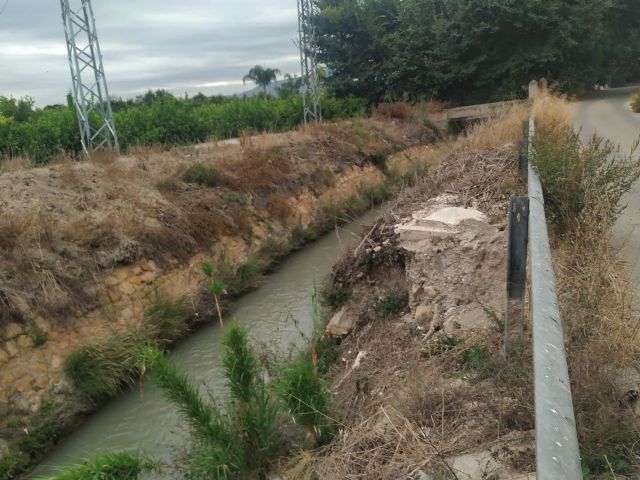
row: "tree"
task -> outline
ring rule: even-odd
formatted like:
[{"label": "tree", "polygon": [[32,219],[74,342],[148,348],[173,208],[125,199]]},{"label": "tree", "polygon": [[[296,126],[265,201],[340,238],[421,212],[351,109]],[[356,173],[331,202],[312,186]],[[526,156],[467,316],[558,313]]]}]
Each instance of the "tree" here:
[{"label": "tree", "polygon": [[278,89],[278,94],[280,98],[288,98],[299,93],[302,87],[303,83],[302,77],[294,76],[289,75],[291,74],[285,74],[285,80]]},{"label": "tree", "polygon": [[265,68],[259,65],[257,65],[251,69],[250,69],[249,73],[243,77],[243,84],[246,84],[247,81],[251,81],[263,89],[263,93],[266,97],[267,91],[267,86],[277,79],[277,75],[281,75],[281,71],[279,69]]}]

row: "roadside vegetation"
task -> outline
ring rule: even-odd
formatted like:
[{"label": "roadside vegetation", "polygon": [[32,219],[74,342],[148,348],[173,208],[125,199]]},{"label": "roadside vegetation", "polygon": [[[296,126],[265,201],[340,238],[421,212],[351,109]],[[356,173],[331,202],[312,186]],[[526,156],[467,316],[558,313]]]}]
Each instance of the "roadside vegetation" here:
[{"label": "roadside vegetation", "polygon": [[548,96],[538,108],[537,134],[534,140],[535,154],[534,161],[539,170],[544,189],[548,219],[552,223],[553,251],[562,320],[564,324],[569,367],[585,478],[612,478],[616,475],[635,474],[640,468],[640,451],[637,443],[640,433],[638,394],[640,374],[637,369],[640,347],[636,293],[628,278],[625,268],[612,245],[611,227],[624,206],[623,198],[640,176],[640,157],[637,145],[631,153],[622,152],[610,142],[595,136],[583,146],[571,126],[569,105],[561,99]]},{"label": "roadside vegetation", "polygon": [[[203,95],[186,98],[177,98],[168,92],[160,90],[131,101],[113,100],[113,105],[115,121],[121,146],[125,152],[132,146],[160,146],[165,148],[237,137],[245,133],[282,132],[294,129],[303,122],[302,98],[297,93],[287,97],[266,100],[262,98],[207,97]],[[65,154],[77,155],[81,149],[76,113],[71,104],[50,106],[43,109],[35,108],[33,100],[27,97],[20,99],[0,97],[0,160],[23,157],[37,164],[47,163],[53,157]],[[369,104],[364,100],[353,97],[337,98],[322,96],[323,118],[328,121],[349,118],[366,114]]]},{"label": "roadside vegetation", "polygon": [[631,106],[632,110],[636,113],[640,113],[640,92],[639,92],[632,95],[631,100]]}]

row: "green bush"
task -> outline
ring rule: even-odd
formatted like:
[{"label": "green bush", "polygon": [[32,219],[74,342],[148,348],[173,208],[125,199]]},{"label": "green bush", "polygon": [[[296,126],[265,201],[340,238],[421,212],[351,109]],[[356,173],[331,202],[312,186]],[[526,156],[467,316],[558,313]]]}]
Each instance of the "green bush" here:
[{"label": "green bush", "polygon": [[574,132],[570,126],[552,131],[538,133],[534,139],[535,154],[533,160],[539,172],[545,197],[545,206],[551,221],[563,232],[578,220],[599,224],[609,225],[617,218],[623,207],[620,203],[622,196],[629,191],[634,182],[640,177],[640,158],[633,158],[637,148],[637,142],[631,154],[625,155],[611,142],[595,135],[583,146],[578,133]]},{"label": "green bush", "polygon": [[[167,147],[203,142],[211,138],[220,139],[236,137],[245,131],[252,133],[284,131],[292,130],[303,122],[302,98],[298,94],[285,99],[229,98],[211,103],[173,97],[169,94],[156,96],[148,101],[143,98],[136,101],[118,102],[118,108],[114,108],[114,119],[121,147],[125,150],[134,145],[163,145]],[[64,152],[75,154],[81,151],[81,146],[75,110],[66,106],[57,106],[34,110],[32,104],[24,104],[21,108],[17,104],[0,111],[0,157],[25,156],[39,163],[44,163],[54,156]],[[323,118],[328,121],[362,115],[367,112],[368,104],[362,99],[351,97],[341,99],[322,97]],[[17,109],[25,113],[16,113]]]}]

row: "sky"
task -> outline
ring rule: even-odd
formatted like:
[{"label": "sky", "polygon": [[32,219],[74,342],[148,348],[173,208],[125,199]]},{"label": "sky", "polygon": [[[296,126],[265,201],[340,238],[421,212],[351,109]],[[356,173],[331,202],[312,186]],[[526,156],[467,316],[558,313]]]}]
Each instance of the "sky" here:
[{"label": "sky", "polygon": [[[297,35],[297,0],[92,0],[110,95],[127,98],[134,97],[150,89],[164,88],[178,94],[203,92],[207,94],[238,94],[254,86],[243,86],[242,77],[256,64],[279,69],[284,73],[299,73],[298,50],[293,42]],[[28,95],[34,98],[38,106],[64,102],[71,83],[59,0],[9,0],[0,16],[0,95],[19,97]],[[80,5],[80,0],[70,0],[71,5]],[[6,0],[0,0],[1,10]]]}]

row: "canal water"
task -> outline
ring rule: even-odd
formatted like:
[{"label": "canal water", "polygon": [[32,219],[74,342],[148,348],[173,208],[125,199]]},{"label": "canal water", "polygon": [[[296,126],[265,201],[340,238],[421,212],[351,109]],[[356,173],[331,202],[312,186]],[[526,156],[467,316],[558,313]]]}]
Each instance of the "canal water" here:
[{"label": "canal water", "polygon": [[[312,293],[315,285],[320,285],[330,272],[335,261],[346,248],[357,245],[364,230],[382,212],[379,208],[356,220],[340,227],[290,256],[275,272],[267,276],[259,288],[239,298],[227,316],[226,321],[234,320],[249,328],[253,342],[269,345],[273,348],[284,352],[293,345],[300,345],[303,341],[301,333],[310,334],[312,330]],[[138,450],[150,454],[158,460],[171,461],[187,447],[188,435],[174,407],[165,400],[153,386],[145,383],[125,392],[104,407],[68,438],[59,444],[32,473],[30,479],[53,474],[65,465],[75,463],[98,452],[117,450]],[[192,380],[199,383],[203,391],[218,395],[224,394],[224,380],[221,365],[221,332],[217,321],[212,321],[181,343],[172,354],[179,366],[187,372]],[[153,478],[173,478],[170,471],[160,475],[154,472]]]}]

